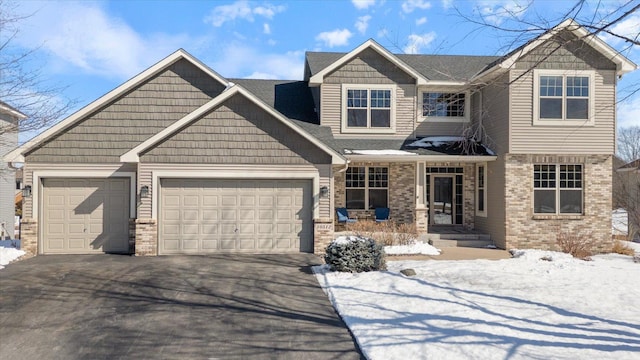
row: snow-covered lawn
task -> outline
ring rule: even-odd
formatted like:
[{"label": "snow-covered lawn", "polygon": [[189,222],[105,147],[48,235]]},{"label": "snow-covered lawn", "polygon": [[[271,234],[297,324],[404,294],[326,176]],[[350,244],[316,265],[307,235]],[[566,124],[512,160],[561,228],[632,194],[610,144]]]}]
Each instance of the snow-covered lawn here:
[{"label": "snow-covered lawn", "polygon": [[403,245],[385,246],[385,253],[388,255],[418,255],[416,254],[425,255],[440,255],[440,250],[426,243],[416,241],[412,244],[408,245]]},{"label": "snow-covered lawn", "polygon": [[[314,267],[318,279],[336,308],[355,336],[365,355],[373,359],[640,359],[640,264],[634,263],[629,256],[611,254],[594,256],[592,261],[581,261],[562,253],[527,250],[519,253],[519,257],[505,260],[441,261],[400,261],[388,263],[388,271],[353,274],[330,272],[326,265]],[[418,274],[413,277],[405,277],[398,271],[412,267]]]}]

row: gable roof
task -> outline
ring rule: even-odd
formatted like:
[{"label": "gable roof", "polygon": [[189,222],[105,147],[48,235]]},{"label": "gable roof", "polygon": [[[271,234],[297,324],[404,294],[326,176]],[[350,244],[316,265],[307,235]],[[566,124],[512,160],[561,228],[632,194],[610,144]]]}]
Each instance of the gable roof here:
[{"label": "gable roof", "polygon": [[[399,59],[417,71],[431,83],[435,81],[448,82],[463,82],[468,80],[492,63],[501,58],[498,56],[478,56],[456,55],[434,55],[412,54],[393,54]],[[306,52],[306,58],[310,73],[309,75],[313,76],[348,53],[330,52]]]},{"label": "gable roof", "polygon": [[621,172],[636,171],[640,172],[640,159],[636,159],[636,160],[630,162],[624,165],[617,169],[617,171]]},{"label": "gable roof", "polygon": [[419,86],[426,84],[428,80],[421,74],[372,39],[370,39],[365,42],[350,52],[343,55],[320,70],[309,78],[309,86],[317,86],[323,83],[324,77],[344,64],[366,49],[372,49],[385,58],[394,64],[399,68],[414,78]]},{"label": "gable roof", "polygon": [[146,151],[199,118],[215,107],[223,103],[234,95],[240,94],[252,101],[262,109],[306,139],[322,150],[331,155],[333,164],[343,164],[347,161],[343,156],[313,136],[257,97],[253,94],[239,85],[235,84],[228,88],[219,95],[186,116],[167,127],[158,133],[132,149],[120,157],[120,162],[130,162],[132,163],[139,162],[139,154]]},{"label": "gable roof", "polygon": [[588,30],[572,19],[567,19],[553,28],[510,52],[504,56],[497,59],[479,72],[476,78],[501,70],[507,70],[513,67],[516,62],[524,56],[560,32],[566,30],[572,33],[616,64],[617,69],[616,74],[619,76],[637,69],[637,65]]},{"label": "gable roof", "polygon": [[0,100],[0,113],[4,113],[9,115],[18,119],[23,119],[27,118],[27,116],[18,110],[6,103]]},{"label": "gable roof", "polygon": [[173,53],[114,89],[53,126],[14,150],[5,155],[3,159],[7,162],[24,162],[24,154],[38,145],[43,141],[68,128],[92,113],[96,110],[138,86],[159,73],[163,71],[176,62],[183,59],[188,61],[201,70],[223,85],[228,87],[228,81],[220,75],[201,62],[183,49],[180,49]]}]

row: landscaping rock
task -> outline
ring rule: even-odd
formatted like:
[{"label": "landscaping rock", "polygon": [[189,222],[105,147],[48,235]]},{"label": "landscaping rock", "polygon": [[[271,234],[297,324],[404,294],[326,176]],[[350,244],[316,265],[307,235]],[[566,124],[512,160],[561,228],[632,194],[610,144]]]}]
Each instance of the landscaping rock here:
[{"label": "landscaping rock", "polygon": [[636,263],[640,263],[640,254],[635,254],[633,258],[634,262]]},{"label": "landscaping rock", "polygon": [[399,272],[406,276],[415,276],[416,274],[415,270],[413,269],[404,269]]}]

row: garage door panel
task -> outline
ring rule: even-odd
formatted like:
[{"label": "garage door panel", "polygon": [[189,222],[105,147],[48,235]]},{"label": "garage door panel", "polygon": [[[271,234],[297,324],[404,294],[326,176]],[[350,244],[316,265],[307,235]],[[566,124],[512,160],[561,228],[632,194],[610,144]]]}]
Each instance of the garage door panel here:
[{"label": "garage door panel", "polygon": [[43,179],[43,201],[42,212],[43,222],[42,241],[44,253],[75,253],[128,252],[129,230],[129,178],[90,179],[70,178],[58,178],[54,179]]},{"label": "garage door panel", "polygon": [[[288,252],[311,251],[312,237],[311,180],[270,180],[162,179],[159,209],[160,224],[159,247],[161,253],[207,253],[220,251],[261,252]],[[198,211],[198,221],[201,225],[196,233],[190,228],[191,220],[185,220],[187,211]],[[172,216],[173,212],[182,214],[182,219]],[[192,240],[197,240],[198,246],[193,246]],[[302,232],[298,229],[309,229]]]}]

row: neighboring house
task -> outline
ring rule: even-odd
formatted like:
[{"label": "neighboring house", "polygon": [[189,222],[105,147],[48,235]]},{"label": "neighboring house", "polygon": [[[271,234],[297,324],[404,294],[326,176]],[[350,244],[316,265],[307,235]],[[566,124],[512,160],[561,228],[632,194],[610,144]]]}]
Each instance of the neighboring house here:
[{"label": "neighboring house", "polygon": [[[0,165],[0,239],[9,239],[14,237],[14,226],[15,206],[14,202],[15,192],[15,170],[9,167],[7,163],[3,162]],[[18,121],[26,117],[26,116],[5,102],[0,101],[0,154],[4,155],[15,148],[18,143],[18,132],[17,127]]]},{"label": "neighboring house", "polygon": [[617,206],[626,210],[628,217],[627,223],[628,225],[628,235],[629,239],[637,240],[640,239],[640,159],[635,160],[618,167],[614,176],[614,202]]},{"label": "neighboring house", "polygon": [[[611,162],[615,147],[615,80],[637,66],[570,20],[504,57],[462,56],[396,55],[371,39],[348,53],[306,53],[304,81],[225,79],[181,49],[7,155],[5,161],[24,162],[24,184],[32,187],[32,196],[23,200],[22,249],[35,253],[132,252],[139,255],[226,252],[322,252],[334,235],[334,208],[346,207],[360,218],[370,217],[375,207],[389,207],[394,221],[414,223],[422,234],[435,228],[488,233],[499,248],[553,248],[557,230],[590,231],[600,242],[600,251],[611,248]],[[555,40],[572,39],[559,48]]]}]

